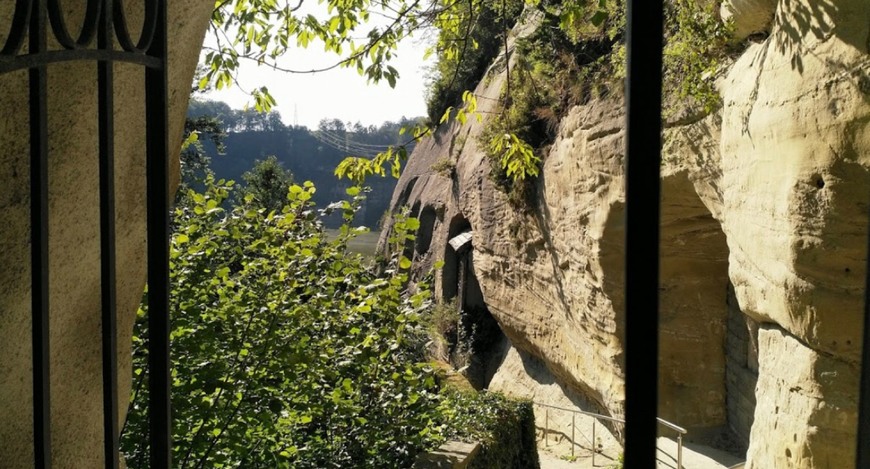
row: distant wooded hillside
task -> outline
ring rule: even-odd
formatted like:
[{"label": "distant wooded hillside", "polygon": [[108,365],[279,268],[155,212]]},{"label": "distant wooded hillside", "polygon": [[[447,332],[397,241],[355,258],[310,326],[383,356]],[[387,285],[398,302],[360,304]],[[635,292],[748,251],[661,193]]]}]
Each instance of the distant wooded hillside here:
[{"label": "distant wooded hillside", "polygon": [[[200,139],[206,152],[211,159],[211,167],[217,178],[230,179],[243,184],[242,175],[258,161],[274,155],[284,168],[292,172],[295,182],[312,181],[317,189],[314,199],[318,207],[324,207],[330,203],[346,197],[345,190],[350,184],[345,180],[338,180],[333,173],[336,166],[347,156],[371,157],[391,145],[405,143],[407,136],[399,136],[399,130],[404,126],[410,126],[417,120],[404,118],[398,122],[386,122],[377,126],[344,123],[336,119],[322,121],[315,131],[303,126],[286,126],[278,112],[260,113],[254,110],[233,110],[224,102],[191,100],[187,117],[194,118],[209,116],[217,118],[223,124],[226,134],[224,154],[219,154],[213,142],[206,138]],[[397,179],[389,177],[371,177],[367,183],[372,189],[365,204],[357,215],[355,223],[377,229],[381,217],[388,207]],[[327,225],[338,225],[341,221],[329,219]],[[413,147],[408,146],[409,154]]]}]

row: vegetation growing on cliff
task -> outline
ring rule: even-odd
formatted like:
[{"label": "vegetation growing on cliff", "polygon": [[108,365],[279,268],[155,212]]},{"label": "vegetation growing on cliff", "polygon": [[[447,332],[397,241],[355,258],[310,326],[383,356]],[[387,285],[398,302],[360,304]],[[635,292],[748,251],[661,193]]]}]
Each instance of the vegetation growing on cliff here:
[{"label": "vegetation growing on cliff", "polygon": [[[667,112],[673,113],[676,107],[684,106],[697,108],[706,115],[721,106],[721,98],[715,87],[715,81],[721,70],[723,63],[736,54],[745,45],[729,43],[732,33],[732,25],[725,23],[720,19],[718,10],[719,2],[707,2],[700,0],[675,0],[667,4],[666,17],[666,45],[664,51],[664,85],[670,108]],[[679,99],[685,101],[678,104]]]},{"label": "vegetation growing on cliff", "polygon": [[[292,47],[307,47],[316,41],[339,58],[330,68],[351,67],[372,81],[386,80],[394,86],[399,74],[390,64],[398,44],[414,32],[434,30],[438,38],[430,52],[438,58],[428,93],[428,111],[431,126],[444,120],[437,117],[455,106],[475,106],[474,101],[465,98],[466,90],[473,89],[492,60],[500,53],[505,55],[506,82],[499,115],[492,120],[488,145],[509,191],[514,184],[528,193],[526,179],[536,177],[545,145],[551,140],[556,123],[569,107],[592,96],[595,90],[606,89],[623,77],[625,52],[622,43],[625,25],[625,0],[516,0],[455,2],[451,0],[429,2],[393,0],[387,2],[330,0],[324,17],[299,13],[300,4],[269,0],[225,0],[217,3],[211,24],[217,46],[208,48],[200,87],[231,85],[240,61],[249,60],[286,72],[311,73],[279,67],[276,59]],[[666,22],[665,83],[673,107],[683,107],[674,101],[685,100],[708,113],[720,104],[713,85],[720,61],[728,55],[729,27],[718,18],[718,2],[674,0],[667,2]],[[386,175],[383,166],[390,165],[395,176],[408,152],[401,143],[369,159],[356,154],[337,167],[336,175],[359,181],[371,175]],[[511,64],[507,36],[524,9],[542,11],[544,19],[533,38],[516,44],[516,65]],[[274,102],[264,87],[253,92],[257,110],[267,110]],[[386,26],[371,27],[363,38],[359,36],[373,14],[387,18]],[[430,134],[432,127],[419,126],[410,132],[412,141]]]},{"label": "vegetation growing on cliff", "polygon": [[428,114],[431,123],[437,123],[449,107],[461,104],[463,92],[473,89],[483,77],[485,72],[498,55],[503,43],[507,28],[513,27],[524,6],[522,1],[512,0],[503,4],[474,0],[468,3],[461,2],[455,6],[449,15],[445,15],[435,24],[438,34],[437,43],[432,53],[436,56],[436,64],[429,79],[428,90],[426,99]]}]

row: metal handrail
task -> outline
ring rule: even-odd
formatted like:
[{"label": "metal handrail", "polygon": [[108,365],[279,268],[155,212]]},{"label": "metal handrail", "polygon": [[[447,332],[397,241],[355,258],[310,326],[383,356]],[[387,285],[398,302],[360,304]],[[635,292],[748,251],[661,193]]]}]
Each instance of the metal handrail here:
[{"label": "metal handrail", "polygon": [[555,406],[547,404],[540,403],[533,401],[533,404],[541,407],[545,407],[585,415],[616,422],[621,423],[625,423],[625,420],[623,419],[612,417],[597,413]]},{"label": "metal handrail", "polygon": [[656,418],[658,424],[662,425],[675,431],[679,434],[677,436],[678,444],[677,465],[677,469],[682,469],[682,457],[683,439],[683,435],[687,434],[687,430],[684,428],[660,418]]},{"label": "metal handrail", "polygon": [[[575,420],[576,414],[584,415],[594,417],[592,425],[592,440],[593,444],[592,459],[593,467],[595,463],[595,454],[599,451],[594,447],[596,438],[596,420],[600,419],[624,424],[627,422],[623,419],[592,412],[556,406],[532,401],[533,405],[546,408],[544,433],[545,447],[548,443],[547,436],[549,432],[549,411],[550,409],[572,412],[571,456],[574,457],[575,437]],[[677,432],[677,441],[678,445],[677,460],[677,469],[683,469],[682,460],[683,438],[688,432],[686,429],[664,419],[657,417],[657,423],[670,429]]]},{"label": "metal handrail", "polygon": [[657,422],[662,425],[671,429],[681,434],[686,434],[689,432],[684,428],[663,419],[657,417]]}]

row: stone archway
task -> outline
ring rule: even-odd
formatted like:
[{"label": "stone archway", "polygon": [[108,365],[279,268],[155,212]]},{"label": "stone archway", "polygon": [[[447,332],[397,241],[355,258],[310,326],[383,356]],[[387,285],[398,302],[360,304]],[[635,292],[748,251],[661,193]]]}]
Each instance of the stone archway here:
[{"label": "stone archway", "polygon": [[[728,272],[728,248],[724,232],[696,191],[687,173],[681,172],[663,177],[660,243],[659,402],[658,413],[660,417],[689,429],[693,437],[702,440],[735,436],[741,446],[747,444],[754,408],[754,384],[758,373],[752,369],[751,351],[754,341],[752,323],[742,312],[731,290]],[[604,273],[603,290],[611,301],[616,315],[617,335],[621,335],[623,320],[623,277],[624,203],[618,202],[611,207],[601,240],[600,263]]]}]

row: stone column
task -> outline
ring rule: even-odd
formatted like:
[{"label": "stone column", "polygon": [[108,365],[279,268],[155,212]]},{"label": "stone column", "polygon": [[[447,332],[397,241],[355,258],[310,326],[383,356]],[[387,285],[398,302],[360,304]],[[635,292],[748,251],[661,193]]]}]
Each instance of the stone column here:
[{"label": "stone column", "polygon": [[[95,468],[103,465],[100,305],[97,87],[97,68],[95,62],[67,62],[48,66],[50,290],[52,438],[54,468]],[[4,468],[33,468],[30,317],[29,168],[28,96],[27,71],[0,75],[0,107],[5,115],[0,121],[0,279],[0,465]],[[139,65],[117,64],[115,68],[115,125],[117,257],[118,364],[119,422],[124,422],[130,389],[130,351],[132,327],[145,282],[145,158],[144,69]],[[169,49],[170,149],[178,151],[191,83],[214,0],[169,0]],[[133,36],[138,33],[144,0],[125,2]],[[64,2],[69,26],[74,30],[84,15],[85,2]],[[1,2],[0,28],[9,28],[14,2]]]}]

